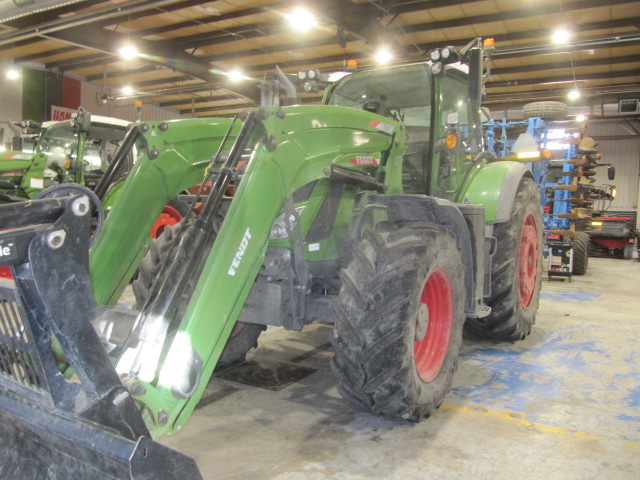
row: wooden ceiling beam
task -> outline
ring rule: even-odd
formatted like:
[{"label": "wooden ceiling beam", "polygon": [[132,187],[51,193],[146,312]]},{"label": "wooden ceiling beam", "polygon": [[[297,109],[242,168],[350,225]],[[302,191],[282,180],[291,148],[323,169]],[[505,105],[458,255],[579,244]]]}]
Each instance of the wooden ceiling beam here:
[{"label": "wooden ceiling beam", "polygon": [[[411,33],[468,26],[531,17],[537,17],[545,15],[560,14],[603,6],[602,0],[580,0],[571,2],[560,2],[549,4],[497,13],[470,16],[406,26],[396,30],[397,34]],[[638,0],[607,0],[606,6],[611,6],[632,3],[638,3]]]},{"label": "wooden ceiling beam", "polygon": [[[504,87],[512,87],[536,85],[547,84],[560,84],[569,82],[573,83],[573,76],[565,76],[541,77],[519,80],[492,82],[487,82],[486,89],[492,89]],[[640,78],[640,70],[636,69],[631,70],[607,72],[585,73],[576,76],[576,82],[580,82],[588,80],[609,79],[636,77]]]}]

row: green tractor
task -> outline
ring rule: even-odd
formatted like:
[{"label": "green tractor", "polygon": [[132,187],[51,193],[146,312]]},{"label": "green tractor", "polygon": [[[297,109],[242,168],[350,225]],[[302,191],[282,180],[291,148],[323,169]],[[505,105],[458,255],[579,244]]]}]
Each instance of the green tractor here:
[{"label": "green tractor", "polygon": [[29,121],[22,122],[25,134],[15,127],[10,150],[0,153],[0,202],[22,201],[34,197],[47,188],[65,183],[75,183],[94,188],[108,165],[116,149],[125,137],[127,127],[130,122],[113,118],[92,115],[81,106],[70,121],[47,122],[40,124]]},{"label": "green tractor", "polygon": [[[9,122],[14,135],[8,144],[9,150],[0,151],[0,204],[26,201],[43,196],[66,194],[77,191],[72,184],[83,185],[93,190],[100,180],[104,171],[108,166],[113,154],[126,135],[126,129],[130,122],[114,118],[98,116],[93,116],[81,106],[70,121],[60,121],[39,123],[28,120],[21,122],[21,129]],[[0,277],[12,278],[8,267],[0,267]],[[105,199],[105,207],[109,207],[113,202],[115,192]],[[5,141],[2,133],[0,143]],[[100,203],[94,196],[94,203]],[[128,169],[133,165],[129,162]]]},{"label": "green tractor", "polygon": [[[219,361],[241,360],[268,324],[298,331],[311,322],[332,322],[333,367],[339,392],[355,409],[386,417],[420,421],[440,406],[452,383],[465,328],[473,335],[496,340],[519,340],[528,335],[534,322],[540,291],[543,231],[538,193],[530,172],[520,163],[496,161],[483,149],[480,115],[484,52],[478,40],[458,53],[449,48],[433,52],[432,61],[353,73],[327,86],[322,106],[274,106],[278,81],[290,92],[286,75],[272,81],[264,105],[231,119],[195,119],[134,124],[116,157],[135,149],[137,159],[89,253],[88,202],[83,195],[30,202],[20,216],[12,205],[0,207],[0,225],[20,228],[0,232],[0,265],[12,265],[16,283],[0,289],[3,305],[12,305],[0,319],[0,422],[4,443],[0,472],[24,472],[35,477],[54,470],[67,477],[148,478],[200,478],[193,461],[150,440],[183,430]],[[149,232],[154,216],[175,196],[197,182],[211,186],[191,200],[203,207],[152,242]],[[140,272],[133,285],[138,309],[131,311],[114,306],[136,270]],[[70,294],[60,295],[61,283]]]},{"label": "green tractor", "polygon": [[[124,138],[131,122],[115,118],[95,115],[80,107],[71,120],[39,123],[31,121],[22,121],[23,131],[12,125],[14,134],[8,151],[0,152],[0,204],[25,201],[37,198],[66,195],[86,191],[78,186],[85,186],[96,193],[91,196],[96,210],[105,214],[110,211],[123,184],[134,163],[137,154],[134,148],[113,163],[114,155]],[[187,205],[174,199],[163,208],[150,230],[154,239],[168,226],[174,225],[181,220],[188,209]],[[0,267],[0,277],[12,278],[7,267]]]}]

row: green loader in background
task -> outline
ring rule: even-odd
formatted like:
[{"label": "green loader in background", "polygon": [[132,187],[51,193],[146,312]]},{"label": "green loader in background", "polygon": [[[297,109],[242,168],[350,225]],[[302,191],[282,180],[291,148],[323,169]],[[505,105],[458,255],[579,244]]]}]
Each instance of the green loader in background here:
[{"label": "green loader in background", "polygon": [[[332,366],[340,393],[354,408],[376,415],[418,421],[439,407],[451,386],[465,327],[471,334],[496,340],[520,340],[530,333],[538,306],[542,259],[542,227],[539,197],[531,173],[521,163],[496,161],[483,149],[480,113],[484,51],[477,40],[458,53],[449,47],[432,53],[432,61],[350,74],[327,86],[322,106],[278,106],[276,93],[283,87],[291,98],[294,90],[284,74],[265,83],[264,107],[248,110],[234,119],[195,119],[135,124],[115,157],[136,151],[137,159],[89,253],[88,202],[84,196],[33,201],[20,217],[11,205],[0,208],[0,226],[19,228],[0,231],[0,265],[12,265],[16,280],[0,289],[3,308],[0,318],[0,423],[5,441],[0,472],[18,471],[42,477],[55,470],[61,478],[199,478],[194,461],[151,440],[183,430],[217,365],[242,359],[268,324],[296,331],[315,321],[333,323],[331,341],[335,351]],[[200,181],[204,189],[191,200],[203,207],[152,242],[149,233],[154,217],[177,195]],[[135,272],[136,311],[114,307]],[[58,294],[62,283],[70,293],[64,298]]]},{"label": "green loader in background", "polygon": [[40,124],[29,121],[22,122],[25,133],[16,128],[8,151],[0,152],[0,203],[20,201],[33,198],[45,189],[65,183],[74,183],[94,188],[107,168],[116,149],[124,139],[129,122],[114,118],[92,115],[81,106],[70,121],[46,122]]}]

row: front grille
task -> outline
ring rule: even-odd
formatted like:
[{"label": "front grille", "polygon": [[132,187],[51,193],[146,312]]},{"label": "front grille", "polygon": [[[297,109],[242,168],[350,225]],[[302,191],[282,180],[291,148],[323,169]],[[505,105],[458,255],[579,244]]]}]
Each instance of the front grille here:
[{"label": "front grille", "polygon": [[0,376],[12,383],[31,389],[39,390],[43,388],[41,381],[42,375],[35,344],[32,338],[28,325],[25,321],[24,311],[16,300],[14,290],[9,287],[0,287]]}]

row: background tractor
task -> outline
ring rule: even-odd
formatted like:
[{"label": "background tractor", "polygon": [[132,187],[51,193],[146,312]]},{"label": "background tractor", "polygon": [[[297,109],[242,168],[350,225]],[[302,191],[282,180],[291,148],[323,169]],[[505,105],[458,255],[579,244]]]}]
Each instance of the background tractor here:
[{"label": "background tractor", "polygon": [[[478,39],[457,53],[451,46],[431,53],[431,61],[354,73],[328,85],[322,106],[278,106],[276,91],[288,91],[287,105],[297,103],[286,75],[280,74],[266,81],[264,105],[232,119],[195,119],[134,124],[113,161],[136,152],[136,161],[89,253],[88,200],[83,195],[32,201],[20,217],[12,204],[0,208],[0,226],[19,228],[0,231],[0,264],[13,266],[15,284],[0,288],[3,305],[7,305],[0,333],[0,423],[5,441],[0,472],[26,472],[32,476],[55,469],[68,476],[198,478],[194,462],[150,440],[183,429],[218,364],[243,358],[267,324],[297,331],[314,321],[332,322],[333,369],[341,395],[356,409],[388,417],[419,421],[439,407],[451,385],[465,328],[474,335],[497,340],[520,340],[531,332],[539,300],[543,229],[539,197],[532,173],[520,162],[496,161],[483,147],[480,119],[484,52]],[[204,186],[192,201],[201,206],[152,242],[149,233],[154,218],[170,200],[197,182]],[[138,267],[140,273],[134,284],[136,311],[113,307]],[[58,294],[63,283],[70,295]]]},{"label": "background tractor", "polygon": [[39,124],[29,121],[22,122],[24,133],[16,128],[8,151],[4,151],[0,156],[0,202],[20,201],[34,197],[47,188],[64,183],[75,183],[94,188],[110,162],[113,155],[125,136],[127,127],[130,122],[109,117],[93,116],[81,106],[71,121],[47,122]]}]

